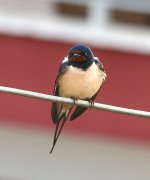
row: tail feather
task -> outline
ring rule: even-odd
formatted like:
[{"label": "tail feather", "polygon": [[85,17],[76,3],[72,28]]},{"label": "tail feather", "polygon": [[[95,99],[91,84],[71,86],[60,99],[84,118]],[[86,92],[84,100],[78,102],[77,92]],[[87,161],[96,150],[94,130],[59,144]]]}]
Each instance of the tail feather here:
[{"label": "tail feather", "polygon": [[[72,108],[68,109],[65,109],[61,107],[61,108],[58,121],[56,125],[56,127],[53,141],[53,145],[51,149],[50,154],[52,153],[56,143],[63,128],[67,119],[67,117],[68,117],[70,112]],[[61,119],[62,121],[61,125],[60,126]]]},{"label": "tail feather", "polygon": [[66,121],[64,118],[63,121],[59,129],[60,120],[56,126],[55,132],[54,136],[53,145],[51,149],[50,154],[52,153],[56,143],[63,128]]}]

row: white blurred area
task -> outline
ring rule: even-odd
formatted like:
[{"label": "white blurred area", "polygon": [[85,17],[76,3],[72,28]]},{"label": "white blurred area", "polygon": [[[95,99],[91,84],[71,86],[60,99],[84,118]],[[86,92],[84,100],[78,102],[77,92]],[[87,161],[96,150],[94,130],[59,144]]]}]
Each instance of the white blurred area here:
[{"label": "white blurred area", "polygon": [[[90,136],[76,135],[71,134],[67,135],[62,134],[52,154],[50,156],[49,152],[52,144],[52,140],[53,134],[45,131],[37,131],[33,129],[28,130],[15,128],[14,129],[7,127],[0,127],[0,144],[1,148],[0,153],[1,153],[0,168],[0,180],[60,180],[101,180],[99,179],[108,180],[148,180],[150,176],[150,170],[149,172],[150,162],[150,151],[149,147],[139,145],[131,143],[119,142],[102,138],[94,138]],[[5,143],[3,140],[5,137]]]},{"label": "white blurred area", "polygon": [[[150,53],[150,19],[150,1],[144,0],[134,0],[130,1],[118,0],[50,0],[10,0],[0,0],[0,32],[11,33],[19,35],[23,35],[32,36],[40,38],[58,39],[64,41],[73,41],[78,42],[83,41],[94,45],[106,47],[113,48],[121,49],[129,51],[135,51],[141,53]],[[132,20],[128,23],[123,23],[130,20]]]}]

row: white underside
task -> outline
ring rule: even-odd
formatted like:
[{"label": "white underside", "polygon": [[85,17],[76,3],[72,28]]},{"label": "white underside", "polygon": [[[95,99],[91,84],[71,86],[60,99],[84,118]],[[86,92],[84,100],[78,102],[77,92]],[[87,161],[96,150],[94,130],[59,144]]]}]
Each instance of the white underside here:
[{"label": "white underside", "polygon": [[65,97],[73,97],[79,99],[83,99],[90,98],[97,93],[102,84],[105,78],[105,73],[100,70],[98,66],[94,63],[85,71],[84,71],[81,69],[71,66],[70,66],[66,72],[62,77],[60,80],[59,85],[59,95]]}]

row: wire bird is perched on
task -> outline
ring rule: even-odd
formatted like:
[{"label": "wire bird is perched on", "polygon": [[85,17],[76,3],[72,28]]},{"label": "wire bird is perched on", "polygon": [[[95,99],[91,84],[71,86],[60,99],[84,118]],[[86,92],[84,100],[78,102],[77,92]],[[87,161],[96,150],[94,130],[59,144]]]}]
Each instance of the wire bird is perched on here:
[{"label": "wire bird is perched on", "polygon": [[[76,45],[71,48],[67,57],[63,60],[59,70],[59,73],[57,77],[55,82],[54,93],[55,96],[59,96],[71,98],[75,101],[78,99],[82,100],[86,100],[90,102],[92,106],[92,103],[97,95],[102,85],[106,78],[106,74],[104,68],[102,64],[97,57],[94,57],[92,52],[90,48],[83,45]],[[56,126],[52,148],[50,152],[51,154],[63,127],[71,111],[73,106],[72,105],[63,103],[59,105],[57,102],[53,102],[51,107],[52,119],[54,123]],[[73,120],[83,113],[87,108],[85,107],[78,106],[71,115],[70,120]],[[62,124],[60,125],[61,120]]]}]

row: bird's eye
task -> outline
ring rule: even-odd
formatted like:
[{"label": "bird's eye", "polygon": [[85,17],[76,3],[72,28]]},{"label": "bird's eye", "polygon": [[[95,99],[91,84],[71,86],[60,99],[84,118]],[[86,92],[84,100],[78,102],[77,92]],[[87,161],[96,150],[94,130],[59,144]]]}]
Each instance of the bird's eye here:
[{"label": "bird's eye", "polygon": [[87,53],[85,52],[81,52],[80,55],[85,56],[87,56]]}]

